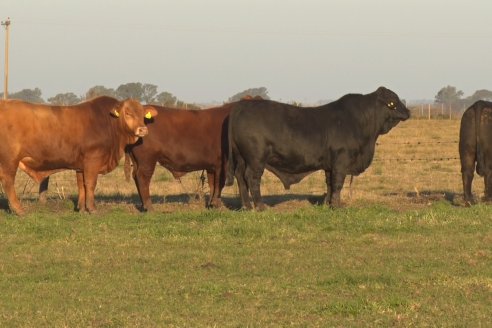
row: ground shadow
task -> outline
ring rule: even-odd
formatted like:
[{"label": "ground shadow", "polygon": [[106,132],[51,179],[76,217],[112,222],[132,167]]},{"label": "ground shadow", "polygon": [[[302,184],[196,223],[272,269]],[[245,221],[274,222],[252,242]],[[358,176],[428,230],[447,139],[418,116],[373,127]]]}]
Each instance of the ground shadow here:
[{"label": "ground shadow", "polygon": [[[151,201],[153,205],[176,204],[182,204],[199,203],[206,207],[209,202],[210,196],[197,193],[182,193],[162,196],[156,195],[151,196]],[[279,194],[277,195],[269,195],[263,196],[264,203],[270,207],[274,207],[280,204],[292,201],[306,201],[313,205],[320,205],[324,204],[324,199],[325,195],[299,194]],[[137,210],[142,211],[142,206],[138,194],[125,195],[117,194],[111,194],[95,195],[95,204],[101,203],[116,204],[133,205]],[[232,210],[239,210],[243,207],[239,196],[223,196],[222,201],[225,208]],[[74,211],[77,211],[78,199],[77,195],[66,196],[66,200],[72,203]],[[10,212],[8,200],[4,198],[0,200],[0,210]],[[39,198],[35,197],[33,198],[24,198],[23,201],[32,204],[36,204]],[[48,197],[47,202],[55,202],[61,200],[57,197]]]},{"label": "ground shadow", "polygon": [[[284,203],[291,201],[306,201],[314,205],[323,205],[324,201],[325,195],[320,195],[320,196],[309,194],[281,194],[279,195],[267,195],[262,197],[264,203],[270,207],[273,207],[278,205]],[[241,209],[242,205],[239,196],[234,197],[223,197],[222,200],[226,208],[233,210],[237,210]]]},{"label": "ground shadow", "polygon": [[0,200],[0,211],[8,212],[9,214],[10,210],[9,204],[7,199],[3,198],[1,199]]},{"label": "ground shadow", "polygon": [[[443,190],[425,190],[418,192],[410,192],[406,193],[406,197],[410,198],[410,202],[419,204],[422,203],[426,203],[438,201],[446,201],[455,206],[461,205],[457,203],[460,194],[454,192]],[[388,196],[397,195],[393,193],[389,193]]]}]

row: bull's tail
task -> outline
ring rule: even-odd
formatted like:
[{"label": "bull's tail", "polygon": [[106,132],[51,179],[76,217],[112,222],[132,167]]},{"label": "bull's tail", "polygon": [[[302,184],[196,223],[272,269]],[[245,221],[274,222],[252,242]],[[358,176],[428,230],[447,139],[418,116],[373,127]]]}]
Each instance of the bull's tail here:
[{"label": "bull's tail", "polygon": [[477,103],[477,107],[475,109],[475,122],[476,144],[476,172],[481,176],[483,176],[483,168],[485,167],[484,158],[483,154],[482,153],[480,135],[481,125],[482,105],[483,105],[481,102]]},{"label": "bull's tail", "polygon": [[132,163],[129,152],[127,151],[125,151],[125,155],[124,170],[125,178],[127,182],[130,182],[133,168]]},{"label": "bull's tail", "polygon": [[232,127],[233,115],[233,111],[229,114],[228,123],[228,152],[227,167],[225,185],[229,186],[233,185],[234,181],[234,177],[236,162],[233,156],[233,145],[234,141],[232,135]]}]

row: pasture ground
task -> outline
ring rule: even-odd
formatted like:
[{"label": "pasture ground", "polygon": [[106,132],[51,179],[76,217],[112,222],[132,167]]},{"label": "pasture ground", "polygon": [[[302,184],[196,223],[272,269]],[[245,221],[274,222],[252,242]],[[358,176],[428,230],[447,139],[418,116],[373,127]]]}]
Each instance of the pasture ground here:
[{"label": "pasture ground", "polygon": [[[199,173],[187,175],[176,183],[164,169],[158,169],[151,185],[156,213],[140,213],[135,206],[138,201],[133,184],[124,182],[122,168],[100,178],[97,191],[98,215],[74,213],[75,175],[69,171],[52,176],[48,205],[40,205],[35,202],[36,185],[19,172],[16,187],[28,212],[24,218],[6,213],[4,196],[0,208],[0,326],[22,327],[85,326],[97,327],[298,326],[314,327],[319,326],[355,327],[366,326],[457,326],[486,327],[492,325],[492,207],[482,204],[469,208],[463,207],[457,145],[459,121],[431,121],[409,120],[379,139],[374,163],[365,173],[355,178],[350,196],[347,183],[341,196],[346,208],[331,210],[318,204],[325,189],[323,175],[316,172],[286,193],[273,175],[265,174],[262,189],[270,209],[262,213],[203,209],[203,199],[195,198],[208,191],[200,186]],[[228,208],[239,208],[236,186],[224,189],[224,202]],[[483,182],[476,180],[473,188],[478,200],[483,193]]]},{"label": "pasture ground", "polygon": [[205,326],[232,327],[302,326],[306,327],[429,326],[488,327],[492,322],[492,208],[486,204],[468,208],[452,206],[448,202],[438,201],[423,209],[400,211],[377,205],[346,208],[334,211],[322,206],[309,206],[286,212],[270,210],[261,213],[223,210],[194,210],[147,214],[131,213],[125,205],[102,205],[98,216],[72,213],[72,202],[62,201],[40,207],[22,219],[9,215],[0,218],[0,326],[11,327],[199,327]]}]

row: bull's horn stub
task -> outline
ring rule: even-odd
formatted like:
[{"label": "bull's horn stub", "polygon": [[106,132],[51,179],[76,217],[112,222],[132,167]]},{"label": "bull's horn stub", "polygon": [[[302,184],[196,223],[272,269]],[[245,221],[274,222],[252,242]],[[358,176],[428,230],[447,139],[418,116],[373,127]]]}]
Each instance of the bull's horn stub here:
[{"label": "bull's horn stub", "polygon": [[145,118],[150,119],[152,118],[151,112],[150,111],[145,114]]}]

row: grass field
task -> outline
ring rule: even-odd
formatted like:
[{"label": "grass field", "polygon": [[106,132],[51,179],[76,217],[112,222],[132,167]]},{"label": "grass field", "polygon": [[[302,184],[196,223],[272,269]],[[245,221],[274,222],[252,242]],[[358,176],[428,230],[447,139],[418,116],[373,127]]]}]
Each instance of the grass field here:
[{"label": "grass field", "polygon": [[[52,176],[48,205],[38,205],[35,200],[36,186],[20,173],[16,186],[28,213],[23,219],[7,213],[4,198],[0,211],[0,327],[188,327],[207,326],[228,327],[303,326],[307,327],[428,326],[490,327],[492,323],[492,207],[482,203],[469,209],[462,206],[461,183],[456,141],[459,121],[431,121],[409,120],[379,139],[374,163],[364,174],[355,178],[351,197],[347,184],[341,197],[346,208],[335,210],[316,205],[325,189],[322,174],[313,174],[286,193],[270,174],[265,175],[262,186],[269,209],[263,213],[203,209],[203,201],[195,197],[208,191],[200,185],[199,173],[187,175],[179,182],[173,181],[163,169],[158,170],[150,187],[157,212],[142,214],[136,208],[135,186],[124,181],[121,167],[100,179],[97,191],[98,215],[74,213],[75,176],[70,171]],[[236,187],[224,189],[224,202],[230,209],[239,207]],[[476,180],[473,189],[478,199],[483,194],[483,182]]]},{"label": "grass field", "polygon": [[103,206],[98,216],[72,213],[68,202],[41,208],[21,219],[10,215],[0,219],[0,326],[25,327],[189,327],[208,326],[227,327],[303,326],[307,327],[426,326],[486,327],[492,325],[492,208],[482,205],[471,208],[458,208],[440,200],[425,209],[400,212],[381,206],[332,210],[317,205],[283,213],[270,210],[261,213],[206,210],[181,211],[173,213],[133,214],[123,205]]}]

